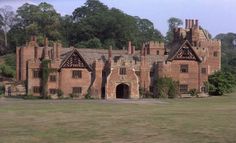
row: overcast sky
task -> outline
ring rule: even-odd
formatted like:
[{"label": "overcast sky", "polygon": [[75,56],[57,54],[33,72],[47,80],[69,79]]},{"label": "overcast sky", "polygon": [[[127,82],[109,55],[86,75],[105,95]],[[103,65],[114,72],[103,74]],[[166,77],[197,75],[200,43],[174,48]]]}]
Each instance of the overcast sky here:
[{"label": "overcast sky", "polygon": [[[157,29],[161,31],[164,36],[168,28],[167,22],[168,18],[173,17],[181,18],[183,21],[187,18],[192,19],[198,19],[200,24],[206,29],[214,36],[217,34],[222,33],[232,32],[236,33],[236,0],[99,0],[110,7],[114,7],[119,9],[128,14],[134,16],[138,16],[142,18],[146,18],[152,21]],[[33,4],[38,4],[43,1],[52,4],[57,11],[63,15],[67,14],[71,14],[75,8],[79,7],[84,4],[86,0],[0,0],[0,7],[3,7],[5,5],[10,5],[15,9],[21,5],[26,2]]]}]

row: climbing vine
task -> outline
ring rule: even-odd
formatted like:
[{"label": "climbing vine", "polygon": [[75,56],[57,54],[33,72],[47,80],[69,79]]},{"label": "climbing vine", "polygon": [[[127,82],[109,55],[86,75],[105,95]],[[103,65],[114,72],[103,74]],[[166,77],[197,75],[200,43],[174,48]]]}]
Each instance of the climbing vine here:
[{"label": "climbing vine", "polygon": [[52,70],[49,66],[49,65],[51,61],[49,60],[42,60],[42,64],[41,62],[42,68],[41,67],[42,71],[41,70],[42,77],[42,92],[41,90],[42,94],[41,92],[43,98],[46,99],[44,98],[48,98],[48,81],[49,75],[52,71]]}]

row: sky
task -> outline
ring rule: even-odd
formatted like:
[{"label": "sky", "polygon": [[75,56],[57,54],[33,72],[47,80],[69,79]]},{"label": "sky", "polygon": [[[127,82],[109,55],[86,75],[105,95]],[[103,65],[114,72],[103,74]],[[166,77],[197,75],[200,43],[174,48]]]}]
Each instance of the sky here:
[{"label": "sky", "polygon": [[[214,36],[220,33],[226,33],[231,32],[236,33],[236,0],[99,0],[110,7],[114,7],[119,9],[128,14],[133,16],[137,16],[151,20],[153,22],[156,29],[160,30],[163,35],[167,32],[168,28],[167,20],[171,17],[175,17],[179,18],[183,20],[183,22],[187,19],[198,19],[201,26],[206,29]],[[23,4],[27,2],[31,4],[38,4],[41,2],[46,2],[52,4],[56,10],[58,12],[62,15],[68,14],[72,14],[73,10],[78,7],[82,6],[86,0],[0,0],[0,7],[3,7],[5,5],[9,5],[16,9]]]}]

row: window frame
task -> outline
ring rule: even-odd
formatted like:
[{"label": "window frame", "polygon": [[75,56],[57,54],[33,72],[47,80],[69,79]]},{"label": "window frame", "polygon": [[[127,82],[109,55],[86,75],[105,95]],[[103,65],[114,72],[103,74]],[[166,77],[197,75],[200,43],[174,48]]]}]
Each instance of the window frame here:
[{"label": "window frame", "polygon": [[73,79],[77,79],[82,78],[82,71],[80,70],[73,70],[72,73],[72,77]]},{"label": "window frame", "polygon": [[122,75],[127,75],[127,72],[126,67],[120,67],[119,74]]},{"label": "window frame", "polygon": [[75,94],[82,94],[82,87],[72,87],[72,93]]},{"label": "window frame", "polygon": [[41,73],[39,69],[35,69],[34,71],[33,69],[33,78],[40,78],[41,77]]},{"label": "window frame", "polygon": [[[49,81],[52,82],[56,82],[57,80],[57,76],[55,75],[50,75],[49,77]],[[55,78],[52,78],[53,77]]]},{"label": "window frame", "polygon": [[183,73],[188,73],[189,72],[189,68],[188,64],[181,64],[180,67],[180,72]]},{"label": "window frame", "polygon": [[189,89],[188,88],[188,84],[180,84],[179,87],[179,92],[182,93],[188,93]]},{"label": "window frame", "polygon": [[33,93],[36,94],[40,94],[41,92],[41,87],[39,86],[35,86],[31,87],[33,88]]}]

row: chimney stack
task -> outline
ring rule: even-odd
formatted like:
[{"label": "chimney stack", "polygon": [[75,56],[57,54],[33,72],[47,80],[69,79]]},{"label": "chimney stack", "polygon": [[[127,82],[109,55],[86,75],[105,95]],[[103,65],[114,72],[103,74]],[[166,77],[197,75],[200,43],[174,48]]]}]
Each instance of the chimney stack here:
[{"label": "chimney stack", "polygon": [[191,27],[192,29],[195,25],[195,20],[192,19],[192,27]]},{"label": "chimney stack", "polygon": [[189,25],[188,24],[188,19],[185,19],[185,29],[188,29]]},{"label": "chimney stack", "polygon": [[34,48],[34,57],[36,61],[38,58],[38,47],[36,45]]},{"label": "chimney stack", "polygon": [[53,46],[52,59],[54,60],[58,57],[55,55],[57,55],[56,53],[57,49],[56,51],[57,47],[56,49],[57,45],[54,41]]},{"label": "chimney stack", "polygon": [[130,40],[128,43],[128,54],[132,54],[132,45]]},{"label": "chimney stack", "polygon": [[132,54],[136,54],[135,53],[136,49],[135,51],[135,46],[132,46]]},{"label": "chimney stack", "polygon": [[112,46],[110,46],[108,52],[108,58],[110,64],[112,60]]},{"label": "chimney stack", "polygon": [[60,43],[56,43],[56,57],[58,61],[60,59],[60,55],[61,45]]},{"label": "chimney stack", "polygon": [[34,42],[36,41],[36,36],[31,36],[31,41],[35,41]]},{"label": "chimney stack", "polygon": [[198,20],[195,20],[196,29],[197,28],[199,28],[199,25]]}]

